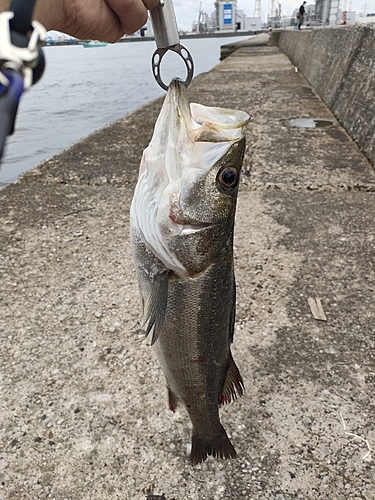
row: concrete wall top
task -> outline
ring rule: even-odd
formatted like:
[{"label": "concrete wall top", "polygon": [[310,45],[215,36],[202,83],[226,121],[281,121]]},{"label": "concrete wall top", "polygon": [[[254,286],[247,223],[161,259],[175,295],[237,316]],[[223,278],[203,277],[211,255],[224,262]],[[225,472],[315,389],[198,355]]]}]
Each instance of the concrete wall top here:
[{"label": "concrete wall top", "polygon": [[355,25],[350,27],[323,28],[314,30],[298,31],[283,31],[280,36],[279,47],[300,71],[317,93],[325,102],[372,163],[375,164],[375,25]]}]

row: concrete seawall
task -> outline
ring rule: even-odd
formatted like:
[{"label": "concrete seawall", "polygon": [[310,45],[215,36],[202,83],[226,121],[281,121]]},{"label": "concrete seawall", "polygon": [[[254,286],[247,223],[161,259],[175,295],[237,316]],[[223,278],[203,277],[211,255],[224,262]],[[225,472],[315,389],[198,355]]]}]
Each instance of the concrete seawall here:
[{"label": "concrete seawall", "polygon": [[370,26],[357,25],[352,27],[342,27],[326,29],[299,31],[282,31],[279,40],[279,47],[302,73],[312,87],[328,106],[373,164],[375,163],[375,26]]}]

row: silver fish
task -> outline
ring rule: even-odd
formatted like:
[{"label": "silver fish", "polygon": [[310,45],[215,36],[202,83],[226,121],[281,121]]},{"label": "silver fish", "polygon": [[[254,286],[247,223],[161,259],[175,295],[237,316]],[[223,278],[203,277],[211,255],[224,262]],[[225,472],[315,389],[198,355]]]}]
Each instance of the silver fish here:
[{"label": "silver fish", "polygon": [[237,193],[245,144],[244,129],[250,118],[247,112],[189,104],[183,84],[177,79],[171,82],[149,146],[144,152],[131,209],[131,234],[132,248],[143,307],[142,321],[165,376],[170,410],[175,411],[179,402],[185,406],[192,422],[192,440],[191,463],[198,464],[211,455],[217,458],[235,458],[236,452],[219,420],[219,405],[232,401],[244,391],[242,378],[230,352],[235,320],[235,284],[233,258],[233,235]]}]

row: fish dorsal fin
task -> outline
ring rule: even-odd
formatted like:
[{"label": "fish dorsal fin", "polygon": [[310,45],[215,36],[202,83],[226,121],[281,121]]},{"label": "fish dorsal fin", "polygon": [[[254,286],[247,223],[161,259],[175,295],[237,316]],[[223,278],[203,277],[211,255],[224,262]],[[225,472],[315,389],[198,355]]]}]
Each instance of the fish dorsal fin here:
[{"label": "fish dorsal fin", "polygon": [[229,359],[225,382],[224,383],[223,388],[219,396],[219,404],[222,405],[234,401],[238,396],[242,396],[244,391],[244,384],[241,376],[239,370],[234,361],[231,353],[229,351]]},{"label": "fish dorsal fin", "polygon": [[167,306],[168,288],[168,278],[169,270],[167,270],[162,273],[155,275],[149,288],[147,297],[144,297],[143,308],[143,316],[142,321],[143,325],[147,325],[146,333],[147,335],[151,334],[151,345],[153,345],[157,340],[164,322],[165,314]]}]

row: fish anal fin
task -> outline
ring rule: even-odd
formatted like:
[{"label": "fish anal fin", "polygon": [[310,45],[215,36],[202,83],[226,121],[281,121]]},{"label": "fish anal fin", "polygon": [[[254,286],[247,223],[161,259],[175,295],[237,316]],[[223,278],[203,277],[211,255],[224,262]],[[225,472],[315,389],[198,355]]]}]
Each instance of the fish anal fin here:
[{"label": "fish anal fin", "polygon": [[192,465],[196,465],[206,460],[209,455],[215,458],[226,459],[236,458],[236,452],[232,444],[229,439],[223,426],[219,424],[218,431],[214,437],[203,436],[199,436],[193,433],[192,440],[191,461]]},{"label": "fish anal fin", "polygon": [[177,409],[178,403],[177,399],[174,393],[168,388],[167,387],[168,393],[168,405],[170,410],[174,413],[175,413]]},{"label": "fish anal fin", "polygon": [[222,405],[234,401],[238,396],[242,396],[244,392],[244,384],[238,368],[234,361],[231,353],[229,353],[229,358],[228,367],[225,380],[222,391],[219,395],[219,404]]},{"label": "fish anal fin", "polygon": [[169,272],[168,270],[155,276],[149,288],[147,296],[144,300],[143,317],[142,323],[147,324],[146,335],[151,334],[151,345],[153,345],[157,340],[164,322],[165,314],[167,306],[168,292],[168,276]]}]

